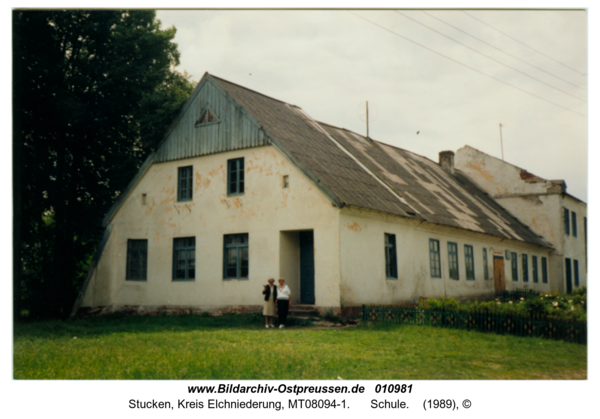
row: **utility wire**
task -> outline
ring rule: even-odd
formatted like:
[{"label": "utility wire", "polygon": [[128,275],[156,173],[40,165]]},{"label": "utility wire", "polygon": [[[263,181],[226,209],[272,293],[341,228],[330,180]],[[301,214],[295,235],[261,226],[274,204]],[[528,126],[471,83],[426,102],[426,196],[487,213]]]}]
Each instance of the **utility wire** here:
[{"label": "utility wire", "polygon": [[425,27],[430,30],[451,40],[475,52],[501,65],[511,69],[530,78],[572,97],[585,103],[585,100],[543,81],[528,74],[519,70],[500,61],[490,56],[476,50],[428,26],[398,11],[395,12],[399,14],[412,21]]},{"label": "utility wire", "polygon": [[585,74],[553,58],[534,48],[526,44],[507,34],[497,29],[485,22],[466,12],[462,11],[464,13],[487,26],[517,42],[530,49],[544,56],[581,75],[584,76]]},{"label": "utility wire", "polygon": [[453,28],[458,31],[479,41],[513,58],[530,66],[551,76],[556,78],[577,88],[583,90],[587,90],[579,86],[566,80],[547,71],[530,63],[511,54],[491,44],[486,42],[479,38],[464,31],[459,28],[454,26],[447,22],[425,11],[420,11],[423,13]]},{"label": "utility wire", "polygon": [[351,11],[348,12],[352,14],[399,37],[400,37],[427,50],[450,60],[458,64],[468,68],[474,71],[520,91],[534,97],[554,105],[563,109],[574,113],[585,118],[588,117],[585,115],[573,110],[563,106],[539,96],[522,89],[483,72],[460,62],[456,60],[438,52],[429,48],[391,30],[379,24],[361,16]]}]

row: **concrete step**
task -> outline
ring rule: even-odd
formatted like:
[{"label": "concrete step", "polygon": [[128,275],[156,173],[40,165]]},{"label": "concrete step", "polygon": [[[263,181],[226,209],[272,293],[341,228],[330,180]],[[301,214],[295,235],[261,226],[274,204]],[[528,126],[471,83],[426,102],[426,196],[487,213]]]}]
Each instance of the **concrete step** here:
[{"label": "concrete step", "polygon": [[289,317],[302,318],[307,319],[311,317],[318,316],[319,312],[314,305],[302,304],[293,304],[290,309],[288,315]]}]

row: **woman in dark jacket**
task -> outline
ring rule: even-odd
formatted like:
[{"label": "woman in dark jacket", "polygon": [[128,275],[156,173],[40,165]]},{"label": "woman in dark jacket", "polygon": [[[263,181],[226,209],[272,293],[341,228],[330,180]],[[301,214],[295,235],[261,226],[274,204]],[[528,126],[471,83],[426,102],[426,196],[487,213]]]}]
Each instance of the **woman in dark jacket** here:
[{"label": "woman in dark jacket", "polygon": [[273,323],[273,319],[276,313],[275,302],[277,298],[277,288],[274,284],[274,278],[270,278],[268,281],[268,285],[263,285],[264,303],[263,314],[265,317],[265,327],[267,328],[271,327],[272,328],[274,327]]}]

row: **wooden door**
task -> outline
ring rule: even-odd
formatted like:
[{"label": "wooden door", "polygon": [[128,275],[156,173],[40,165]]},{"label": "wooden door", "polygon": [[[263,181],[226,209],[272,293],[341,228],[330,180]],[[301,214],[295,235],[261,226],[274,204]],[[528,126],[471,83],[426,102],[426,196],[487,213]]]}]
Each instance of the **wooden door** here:
[{"label": "wooden door", "polygon": [[494,272],[495,290],[496,294],[502,294],[505,289],[505,282],[504,263],[504,259],[500,257],[494,257]]}]

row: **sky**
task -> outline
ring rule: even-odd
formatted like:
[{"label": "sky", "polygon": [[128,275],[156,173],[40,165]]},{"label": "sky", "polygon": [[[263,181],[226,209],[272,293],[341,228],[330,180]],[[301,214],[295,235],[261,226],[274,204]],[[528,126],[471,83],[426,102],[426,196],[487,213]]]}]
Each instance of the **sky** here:
[{"label": "sky", "polygon": [[181,53],[180,71],[187,71],[197,83],[206,72],[299,107],[317,120],[366,135],[365,106],[369,102],[369,135],[373,139],[405,149],[437,161],[439,152],[469,145],[491,155],[505,160],[543,178],[566,180],[568,193],[587,202],[587,12],[583,10],[412,10],[159,10],[156,15],[164,27],[177,27],[175,40]]}]

